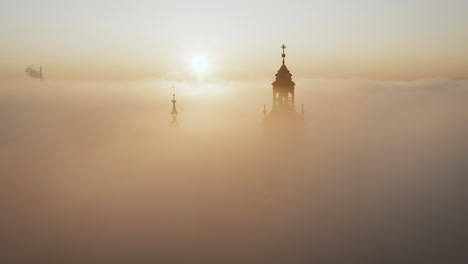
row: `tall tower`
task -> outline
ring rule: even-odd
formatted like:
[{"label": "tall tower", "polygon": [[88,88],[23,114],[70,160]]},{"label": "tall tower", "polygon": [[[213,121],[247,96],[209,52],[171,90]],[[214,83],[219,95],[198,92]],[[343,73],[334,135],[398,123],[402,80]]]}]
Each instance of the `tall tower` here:
[{"label": "tall tower", "polygon": [[288,69],[285,64],[285,58],[286,56],[285,51],[286,47],[284,44],[280,47],[283,49],[282,58],[282,65],[275,76],[276,76],[276,80],[272,83],[273,87],[273,107],[294,106],[294,94],[295,84],[292,80],[292,75]]},{"label": "tall tower", "polygon": [[171,115],[172,117],[171,126],[176,126],[178,125],[177,120],[178,113],[176,107],[175,91],[174,84],[173,86],[173,93],[172,106],[173,104]]},{"label": "tall tower", "polygon": [[304,111],[302,106],[301,114],[297,113],[295,107],[295,84],[292,80],[292,75],[286,65],[285,60],[286,55],[285,52],[286,47],[284,43],[281,47],[283,51],[282,56],[282,64],[276,75],[276,79],[272,84],[273,88],[272,109],[269,114],[265,106],[263,111],[264,117],[264,124],[265,136],[276,139],[284,139],[291,138],[293,139],[302,138],[304,126],[303,123],[303,119]]}]

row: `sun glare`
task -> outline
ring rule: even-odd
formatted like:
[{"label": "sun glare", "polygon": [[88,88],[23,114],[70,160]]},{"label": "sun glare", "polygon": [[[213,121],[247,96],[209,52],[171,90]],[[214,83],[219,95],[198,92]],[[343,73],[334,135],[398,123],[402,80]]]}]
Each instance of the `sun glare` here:
[{"label": "sun glare", "polygon": [[206,58],[202,56],[196,56],[198,57],[194,57],[192,61],[192,66],[193,70],[197,73],[202,73],[206,72],[208,68],[208,64]]}]

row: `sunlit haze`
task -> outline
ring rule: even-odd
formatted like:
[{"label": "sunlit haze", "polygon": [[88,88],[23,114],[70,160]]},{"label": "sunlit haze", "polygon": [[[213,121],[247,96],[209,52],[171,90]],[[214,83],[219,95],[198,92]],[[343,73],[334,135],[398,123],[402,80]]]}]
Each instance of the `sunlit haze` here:
[{"label": "sunlit haze", "polygon": [[60,79],[127,80],[163,78],[186,78],[185,73],[178,71],[195,54],[205,54],[217,64],[217,78],[226,80],[267,79],[277,66],[276,54],[278,43],[286,42],[290,48],[288,60],[295,69],[296,78],[342,78],[346,77],[401,80],[425,78],[467,78],[468,56],[466,49],[468,45],[468,17],[466,13],[468,1],[460,0],[437,1],[433,0],[393,1],[376,1],[364,0],[342,1],[338,0],[324,1],[185,1],[181,0],[169,1],[98,1],[18,0],[4,2],[0,11],[0,31],[2,35],[0,54],[0,77],[12,76],[27,65],[46,66],[49,78]]},{"label": "sunlit haze", "polygon": [[205,57],[201,56],[197,56],[193,58],[192,63],[193,70],[198,73],[203,73],[207,71],[208,69],[208,63]]},{"label": "sunlit haze", "polygon": [[468,188],[468,0],[400,0],[258,1],[36,0],[2,0],[0,10],[0,264],[70,263],[97,264],[117,263],[192,264],[460,264],[467,264]]}]

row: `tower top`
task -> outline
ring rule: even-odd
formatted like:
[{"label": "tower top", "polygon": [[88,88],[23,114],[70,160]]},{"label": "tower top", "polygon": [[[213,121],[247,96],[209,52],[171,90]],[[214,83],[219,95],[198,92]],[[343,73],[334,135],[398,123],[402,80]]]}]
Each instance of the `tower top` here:
[{"label": "tower top", "polygon": [[294,87],[294,82],[292,82],[292,78],[291,77],[292,75],[285,64],[285,59],[286,55],[285,52],[286,46],[283,44],[281,47],[283,51],[282,56],[282,65],[278,71],[276,75],[276,81],[272,84],[275,85],[275,83],[290,84],[292,84]]},{"label": "tower top", "polygon": [[174,121],[176,120],[178,113],[176,109],[176,104],[175,93],[175,89],[173,84],[173,92],[172,96],[173,96],[172,102],[173,106],[172,110],[171,115],[172,116]]},{"label": "tower top", "polygon": [[172,98],[172,113],[171,111],[172,120],[170,124],[171,127],[174,127],[178,125],[177,121],[177,117],[178,113],[176,108],[176,104],[175,91],[174,82],[173,84],[172,91],[173,89]]},{"label": "tower top", "polygon": [[284,66],[285,62],[285,57],[286,57],[285,52],[286,46],[284,44],[280,47],[283,49],[282,58],[283,58],[282,63]]}]

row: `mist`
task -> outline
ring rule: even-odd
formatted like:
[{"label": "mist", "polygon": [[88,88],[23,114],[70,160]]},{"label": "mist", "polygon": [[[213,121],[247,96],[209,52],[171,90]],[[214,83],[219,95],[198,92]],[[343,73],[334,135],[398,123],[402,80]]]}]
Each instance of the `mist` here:
[{"label": "mist", "polygon": [[17,80],[0,82],[0,179],[2,188],[0,234],[4,263],[295,263],[463,263],[466,259],[466,228],[468,204],[465,197],[468,171],[468,81],[435,79],[406,82],[387,82],[347,79],[300,79],[296,81],[296,103],[305,107],[305,139],[299,146],[289,146],[288,140],[268,141],[262,137],[262,106],[271,107],[271,87],[269,82],[223,82],[204,84],[176,83],[178,126],[171,128],[172,84],[164,81],[115,83]]}]

